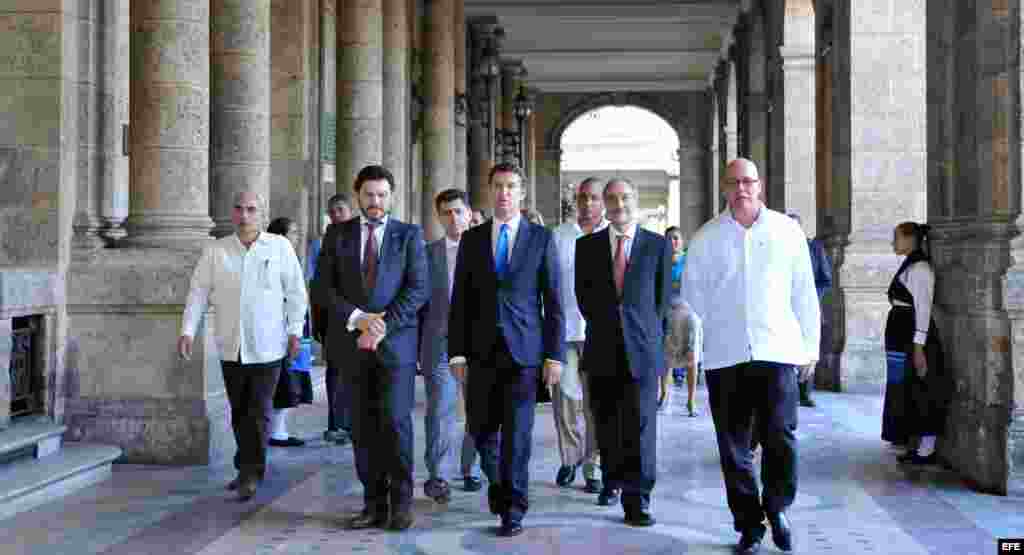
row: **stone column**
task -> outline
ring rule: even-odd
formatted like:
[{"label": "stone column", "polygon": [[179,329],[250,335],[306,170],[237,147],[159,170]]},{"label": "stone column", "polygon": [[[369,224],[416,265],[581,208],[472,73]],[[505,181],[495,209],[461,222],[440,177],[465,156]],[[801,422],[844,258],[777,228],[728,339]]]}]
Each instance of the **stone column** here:
[{"label": "stone column", "polygon": [[[923,220],[925,213],[925,75],[924,70],[925,34],[923,4],[910,3],[893,12],[889,0],[840,0],[835,4],[833,18],[835,67],[833,125],[834,210],[833,227],[824,235],[833,261],[834,285],[830,300],[825,303],[833,312],[833,347],[842,351],[830,355],[831,375],[817,376],[818,385],[844,391],[880,392],[885,382],[885,363],[882,334],[888,305],[885,292],[899,263],[890,246],[894,226],[903,220]],[[813,110],[813,103],[801,109]]]},{"label": "stone column", "polygon": [[408,0],[384,0],[383,63],[383,165],[391,171],[397,180],[392,207],[393,214],[400,219],[408,220],[406,213],[406,197],[410,192],[411,184],[408,179],[409,119],[409,76],[410,38]]},{"label": "stone column", "polygon": [[[928,138],[928,219],[932,226],[932,253],[936,276],[934,317],[944,344],[945,365],[955,384],[944,436],[939,440],[939,455],[980,491],[1004,495],[1019,480],[1024,462],[1024,272],[1024,240],[1021,215],[1022,170],[1021,111],[1022,70],[1020,61],[1022,12],[1020,2],[968,2],[941,0],[928,2],[926,9]],[[914,13],[915,31],[920,27],[921,13]]]},{"label": "stone column", "polygon": [[[530,210],[538,210],[538,204],[537,193],[538,195],[536,174],[537,170],[537,147],[538,117],[534,110],[526,120],[526,129],[523,135],[525,141],[524,150],[524,159],[525,157],[524,170],[527,175],[527,184],[529,207]],[[528,89],[527,96],[532,105],[536,105],[540,92],[535,89]]]},{"label": "stone column", "polygon": [[468,112],[466,103],[467,95],[467,41],[465,9],[465,0],[454,0],[453,20],[454,30],[453,39],[455,52],[454,57],[456,108],[454,132],[454,151],[455,161],[453,181],[453,187],[463,190],[467,190],[468,153]]},{"label": "stone column", "polygon": [[[319,49],[322,44],[319,40],[319,0],[270,0],[270,19],[272,23],[270,31],[270,169],[269,200],[271,217],[290,217],[297,225],[302,237],[319,235],[319,216],[317,206],[310,210],[310,203],[316,203],[319,188],[317,182],[317,135],[318,127],[316,106],[318,65],[320,61]],[[296,253],[304,260],[306,255],[304,247]]]},{"label": "stone column", "polygon": [[743,73],[743,85],[740,94],[742,108],[739,121],[740,143],[740,154],[754,161],[763,173],[768,171],[767,155],[768,113],[768,96],[766,92],[766,78],[767,62],[765,44],[765,25],[763,16],[756,10],[745,16],[744,31],[742,35],[742,47],[738,49],[745,57],[742,67]]},{"label": "stone column", "polygon": [[78,191],[74,225],[73,247],[77,250],[88,250],[104,247],[104,242],[98,234],[101,227],[100,206],[103,184],[100,179],[101,163],[99,156],[99,127],[102,114],[98,101],[99,57],[97,51],[102,49],[100,29],[102,25],[99,3],[85,3],[77,14],[78,31],[77,35],[78,45],[83,62],[77,70],[77,85],[79,101],[80,117],[78,144]]},{"label": "stone column", "polygon": [[319,0],[320,8],[320,28],[321,62],[320,71],[319,136],[320,166],[318,170],[320,182],[318,209],[321,214],[325,214],[328,199],[343,188],[336,183],[337,139],[337,64],[340,58],[337,53],[338,40],[337,35],[338,22],[336,0]]},{"label": "stone column", "polygon": [[233,233],[231,218],[233,193],[244,188],[259,193],[269,203],[270,165],[270,0],[210,0],[211,20],[210,51],[211,77],[212,82],[211,107],[210,183],[211,213],[215,223],[213,235],[219,237]]},{"label": "stone column", "polygon": [[735,62],[729,61],[726,66],[725,115],[723,130],[723,144],[725,148],[724,152],[727,163],[739,156],[738,141],[738,103],[737,74]]},{"label": "stone column", "polygon": [[426,239],[431,240],[442,237],[443,231],[434,214],[433,200],[438,193],[452,185],[454,168],[453,135],[454,70],[453,15],[454,0],[427,0],[424,34],[426,58],[425,76],[427,81],[423,163],[424,169],[423,195],[421,209]]},{"label": "stone column", "polygon": [[487,175],[494,162],[494,146],[490,131],[494,100],[491,95],[489,81],[482,73],[482,64],[485,50],[497,26],[497,21],[495,17],[475,18],[469,22],[470,62],[472,79],[469,94],[468,111],[467,150],[468,154],[467,169],[467,189],[470,195],[471,202],[475,208],[489,209],[491,203],[488,189],[486,185]]},{"label": "stone column", "polygon": [[[561,158],[562,152],[561,148],[541,148],[536,149],[537,163],[537,172],[535,180],[536,184],[535,188],[537,195],[536,209],[541,213],[546,222],[561,222],[561,197],[563,185],[561,181]],[[492,207],[488,205],[489,215]]]},{"label": "stone column", "polygon": [[686,237],[690,236],[706,221],[705,208],[707,189],[705,184],[706,174],[705,170],[707,149],[705,139],[707,127],[706,114],[711,112],[707,96],[701,92],[681,93],[683,101],[682,121],[672,123],[680,138],[680,146],[677,152],[679,163],[679,172],[676,216],[679,220],[679,225]]},{"label": "stone column", "polygon": [[705,219],[710,219],[717,215],[721,200],[720,189],[720,177],[723,166],[720,145],[720,122],[719,97],[714,88],[710,88],[705,93],[708,110],[707,114],[708,124],[706,135],[707,143],[707,176],[706,187],[708,200],[704,213]]},{"label": "stone column", "polygon": [[131,40],[132,74],[131,79],[130,214],[127,221],[128,244],[137,246],[194,248],[208,236],[212,223],[209,214],[210,88],[210,25],[208,0],[133,0],[131,4]]},{"label": "stone column", "polygon": [[[526,75],[526,70],[521,60],[509,60],[502,63],[501,87],[501,114],[500,127],[507,132],[520,133],[519,126],[514,113],[514,100],[519,93],[522,82]],[[511,156],[505,156],[505,160],[512,161]],[[522,159],[518,164],[522,166]]]},{"label": "stone column", "polygon": [[338,190],[351,191],[356,175],[365,165],[383,163],[382,111],[383,99],[383,0],[337,0],[338,14],[337,121],[337,178]]},{"label": "stone column", "polygon": [[100,103],[108,112],[100,123],[100,135],[103,182],[100,211],[103,222],[102,236],[109,242],[121,239],[126,235],[123,224],[129,213],[129,159],[125,151],[127,146],[127,128],[129,121],[129,88],[130,42],[129,0],[118,0],[112,3],[100,3],[103,22],[101,38],[101,53],[106,71],[100,72]]}]

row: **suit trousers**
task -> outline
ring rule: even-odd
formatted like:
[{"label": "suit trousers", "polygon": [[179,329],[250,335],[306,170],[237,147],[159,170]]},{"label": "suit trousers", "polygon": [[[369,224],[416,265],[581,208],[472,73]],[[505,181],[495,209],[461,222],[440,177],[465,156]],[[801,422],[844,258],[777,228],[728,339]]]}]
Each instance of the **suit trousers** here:
[{"label": "suit trousers", "polygon": [[538,367],[520,367],[511,354],[505,340],[499,333],[490,356],[478,362],[471,361],[467,379],[467,416],[470,430],[480,456],[482,470],[490,483],[489,494],[494,505],[500,509],[499,514],[522,517],[528,510],[529,464],[536,402]]},{"label": "suit trousers", "polygon": [[464,422],[463,426],[464,432],[461,448],[461,472],[463,477],[472,477],[479,478],[481,470],[473,437],[470,432],[468,415],[465,407],[466,403],[467,390],[465,380],[459,384],[459,389],[461,408],[461,418]]},{"label": "suit trousers", "polygon": [[343,430],[351,433],[351,418],[350,409],[351,403],[348,396],[344,381],[341,377],[341,370],[329,364],[326,369],[325,376],[328,406],[328,430]]},{"label": "suit trousers", "polygon": [[[797,372],[793,365],[761,361],[753,361],[734,366],[705,372],[709,395],[709,403],[715,427],[721,465],[726,487],[728,503],[734,518],[734,527],[738,532],[764,530],[764,516],[784,511],[793,503],[797,488],[797,443],[796,436],[798,399]],[[755,411],[757,431],[763,450],[761,468],[763,487],[760,495],[753,467],[751,440]]]},{"label": "suit trousers", "polygon": [[650,496],[656,481],[657,402],[660,378],[652,373],[635,378],[624,364],[619,364],[617,369],[607,373],[596,373],[589,371],[589,375],[604,487],[621,489],[621,503],[625,510],[645,509],[649,506]]},{"label": "suit trousers", "polygon": [[243,480],[262,480],[266,474],[267,446],[270,418],[273,409],[272,402],[282,364],[281,359],[267,363],[243,364],[233,361],[221,361],[222,373],[231,411],[231,422],[237,448],[234,458],[234,465]]},{"label": "suit trousers", "polygon": [[[591,391],[588,374],[583,371],[582,356],[582,343],[573,342],[567,345],[566,355],[569,359],[576,358],[575,362],[582,388],[582,400],[577,400],[566,396],[558,385],[550,387],[554,420],[562,466],[582,465],[584,479],[596,479],[599,459],[594,416],[591,404]],[[583,413],[584,430],[580,429],[580,412]]]},{"label": "suit trousers", "polygon": [[425,441],[425,461],[430,478],[442,479],[448,481],[453,478],[455,447],[455,435],[458,389],[456,381],[449,368],[447,355],[442,353],[441,362],[423,370],[423,374],[426,396],[426,409],[424,417]]},{"label": "suit trousers", "polygon": [[412,413],[414,407],[415,367],[403,368],[390,368],[380,364],[375,352],[359,350],[354,362],[342,376],[351,401],[352,435],[357,474],[364,487],[364,506],[374,513],[385,514],[411,510],[413,491],[413,436]]}]

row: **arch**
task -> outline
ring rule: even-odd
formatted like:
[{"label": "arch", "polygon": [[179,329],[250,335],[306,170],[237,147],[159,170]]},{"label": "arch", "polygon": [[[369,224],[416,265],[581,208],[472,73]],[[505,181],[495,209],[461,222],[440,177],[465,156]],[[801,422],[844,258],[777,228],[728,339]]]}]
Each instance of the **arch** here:
[{"label": "arch", "polygon": [[608,92],[589,95],[572,106],[561,115],[556,124],[545,135],[545,148],[552,150],[560,150],[562,137],[565,130],[582,115],[594,110],[608,106],[621,106],[630,105],[645,109],[660,117],[668,123],[676,133],[680,145],[684,144],[684,137],[680,130],[682,115],[655,96],[642,93],[626,92]]}]

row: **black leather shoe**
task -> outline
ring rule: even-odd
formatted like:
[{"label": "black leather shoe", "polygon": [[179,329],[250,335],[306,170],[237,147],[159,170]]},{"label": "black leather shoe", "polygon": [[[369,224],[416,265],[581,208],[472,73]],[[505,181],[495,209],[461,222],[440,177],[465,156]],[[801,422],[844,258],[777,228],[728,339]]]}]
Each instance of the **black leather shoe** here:
[{"label": "black leather shoe", "polygon": [[388,530],[399,531],[404,531],[411,527],[414,521],[411,511],[400,511],[393,514],[388,525]]},{"label": "black leather shoe", "polygon": [[600,493],[602,489],[602,484],[600,480],[592,479],[586,479],[586,482],[583,491],[587,493],[594,494]]},{"label": "black leather shoe", "polygon": [[647,510],[641,509],[636,509],[625,512],[625,523],[628,525],[638,527],[645,527],[654,525],[656,523],[656,519]]},{"label": "black leather shoe", "polygon": [[524,529],[522,524],[521,519],[506,516],[502,518],[502,523],[498,531],[498,536],[505,537],[510,537],[517,536],[523,533]]},{"label": "black leather shoe", "polygon": [[504,502],[503,493],[500,485],[495,484],[491,484],[488,489],[488,505],[491,513],[497,515],[504,513]]},{"label": "black leather shoe", "polygon": [[615,489],[606,487],[599,493],[597,504],[600,506],[611,506],[617,504],[619,500],[619,492]]},{"label": "black leather shoe", "polygon": [[576,472],[576,466],[574,465],[569,466],[563,465],[559,469],[556,475],[556,484],[561,487],[567,487],[575,480]]},{"label": "black leather shoe", "polygon": [[389,524],[387,514],[385,513],[372,512],[368,509],[364,509],[360,514],[347,520],[346,527],[350,529],[384,528]]},{"label": "black leather shoe", "polygon": [[255,494],[257,489],[258,483],[256,480],[241,480],[237,488],[238,498],[241,502],[249,501]]},{"label": "black leather shoe", "polygon": [[228,483],[224,488],[229,491],[234,491],[238,489],[240,482],[240,477],[236,477]]},{"label": "black leather shoe", "polygon": [[480,478],[472,476],[466,476],[463,478],[464,486],[464,490],[468,492],[473,492],[478,491],[482,489],[482,481]]},{"label": "black leather shoe", "polygon": [[906,464],[915,465],[933,465],[938,464],[937,454],[933,453],[930,455],[923,457],[914,452],[909,458],[909,459],[901,461]]},{"label": "black leather shoe", "polygon": [[760,552],[762,541],[762,536],[756,535],[752,533],[744,533],[741,537],[739,543],[736,545],[734,550],[737,555],[753,555]]},{"label": "black leather shoe", "polygon": [[792,533],[791,528],[785,513],[780,512],[773,515],[768,516],[769,523],[771,527],[772,539],[776,546],[781,550],[787,552],[792,551]]},{"label": "black leather shoe", "polygon": [[916,450],[908,450],[908,451],[898,456],[897,457],[897,461],[901,463],[907,463],[911,461],[916,454]]},{"label": "black leather shoe", "polygon": [[442,479],[436,478],[428,479],[424,484],[424,492],[426,496],[441,504],[447,504],[450,500],[450,488],[448,482]]},{"label": "black leather shoe", "polygon": [[268,443],[270,446],[285,447],[297,447],[305,445],[305,441],[293,436],[287,437],[289,438],[283,440],[272,438],[269,439]]}]

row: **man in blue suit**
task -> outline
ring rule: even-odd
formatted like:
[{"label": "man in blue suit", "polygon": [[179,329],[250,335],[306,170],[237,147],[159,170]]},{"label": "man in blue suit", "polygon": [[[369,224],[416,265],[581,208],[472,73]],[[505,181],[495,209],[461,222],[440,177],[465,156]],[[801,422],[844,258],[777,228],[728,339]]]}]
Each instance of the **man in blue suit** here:
[{"label": "man in blue suit", "polygon": [[428,298],[428,273],[421,228],[398,221],[389,215],[394,179],[388,170],[380,166],[367,166],[358,173],[354,186],[362,216],[331,227],[323,241],[312,292],[330,320],[327,339],[330,364],[339,367],[344,361],[344,379],[351,403],[352,431],[357,471],[364,488],[365,509],[348,523],[351,528],[386,527],[401,531],[412,525],[413,467],[413,437],[412,418],[418,335],[418,311]]},{"label": "man in blue suit", "polygon": [[467,379],[466,403],[468,423],[481,458],[481,466],[490,483],[488,498],[490,510],[501,518],[500,536],[516,536],[523,531],[522,520],[528,508],[528,473],[539,371],[549,385],[557,384],[565,358],[563,310],[560,303],[558,257],[552,231],[526,221],[519,211],[524,194],[520,170],[511,164],[498,164],[490,171],[489,182],[494,194],[494,218],[464,233],[458,250],[449,326],[448,351],[452,373],[459,380]]},{"label": "man in blue suit", "polygon": [[649,510],[649,502],[656,476],[656,433],[658,385],[665,370],[664,342],[665,320],[671,289],[672,250],[665,237],[640,228],[638,224],[638,196],[635,188],[627,179],[615,178],[605,185],[603,195],[610,227],[577,240],[575,289],[580,309],[587,323],[583,360],[591,381],[592,401],[605,489],[620,489],[626,524],[637,526],[650,526],[656,522]]}]

